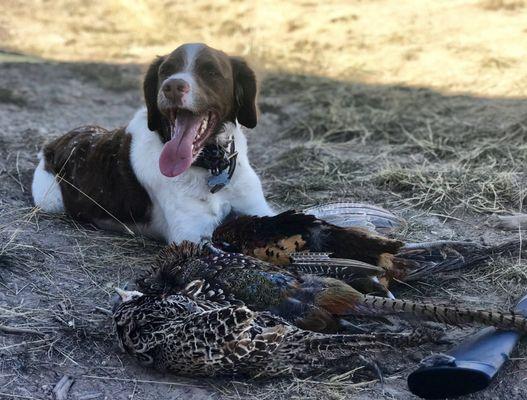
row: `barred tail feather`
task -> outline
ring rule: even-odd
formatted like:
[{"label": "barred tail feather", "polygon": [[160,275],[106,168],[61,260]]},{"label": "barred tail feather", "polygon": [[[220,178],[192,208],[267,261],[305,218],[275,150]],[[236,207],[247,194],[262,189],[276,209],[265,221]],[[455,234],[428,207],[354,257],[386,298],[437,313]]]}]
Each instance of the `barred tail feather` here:
[{"label": "barred tail feather", "polygon": [[329,253],[315,252],[291,253],[291,266],[300,272],[321,276],[324,276],[344,280],[344,281],[362,276],[380,275],[384,270],[380,267],[361,261],[351,259],[335,258],[330,258]]},{"label": "barred tail feather", "polygon": [[501,329],[512,329],[523,333],[527,333],[527,318],[510,312],[503,312],[492,310],[480,310],[474,309],[442,306],[431,304],[422,303],[365,295],[361,301],[362,305],[375,309],[387,311],[391,313],[398,313],[405,312],[419,317],[452,325],[459,325],[476,323],[488,326],[494,326]]}]

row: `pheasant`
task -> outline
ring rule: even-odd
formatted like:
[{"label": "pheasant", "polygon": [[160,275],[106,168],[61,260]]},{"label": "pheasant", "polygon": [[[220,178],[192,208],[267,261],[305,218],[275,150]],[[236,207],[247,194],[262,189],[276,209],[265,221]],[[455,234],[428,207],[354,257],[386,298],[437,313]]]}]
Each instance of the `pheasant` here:
[{"label": "pheasant", "polygon": [[212,237],[212,241],[227,251],[238,252],[280,265],[286,265],[291,262],[290,254],[306,251],[317,252],[331,252],[334,257],[358,260],[372,264],[379,264],[383,255],[394,254],[403,246],[403,242],[383,237],[364,228],[345,228],[334,225],[317,218],[313,215],[290,210],[271,217],[240,216],[224,223],[215,229]]},{"label": "pheasant", "polygon": [[219,251],[211,253],[202,246],[184,241],[180,246],[171,245],[161,252],[151,274],[139,279],[137,283],[143,292],[158,294],[170,294],[178,292],[191,282],[197,279],[203,280],[206,287],[202,294],[203,299],[228,304],[243,304],[256,311],[268,311],[290,321],[300,328],[321,332],[333,332],[341,330],[349,326],[345,318],[356,316],[379,316],[391,313],[409,313],[421,318],[457,325],[465,323],[476,323],[527,332],[527,319],[508,313],[443,306],[399,300],[362,293],[344,282],[337,279],[307,274],[295,274],[280,267],[245,255]]},{"label": "pheasant", "polygon": [[[348,216],[357,206],[352,203],[339,203],[333,208],[331,204],[313,209],[315,215],[291,210],[269,217],[243,216],[228,221],[217,227],[212,236],[213,243],[221,249],[232,252],[237,252],[279,265],[292,267],[303,272],[338,278],[348,282],[356,277],[357,268],[366,266],[349,260],[359,261],[382,268],[375,274],[386,287],[393,281],[408,281],[421,279],[439,272],[444,272],[474,265],[482,262],[495,254],[518,251],[519,246],[516,240],[488,247],[469,242],[449,241],[439,241],[427,243],[406,243],[382,236],[368,228],[380,226],[380,231],[385,232],[402,223],[392,214],[382,209],[374,208],[370,215],[363,215],[351,214],[353,218]],[[334,225],[316,216],[330,220],[341,226]],[[353,224],[364,225],[355,228]]]},{"label": "pheasant", "polygon": [[367,363],[366,354],[375,349],[414,344],[412,334],[365,334],[355,335],[323,334],[302,330],[268,313],[255,312],[244,306],[238,305],[225,306],[209,301],[200,300],[196,297],[202,289],[203,281],[192,281],[181,293],[165,296],[144,294],[137,291],[116,290],[122,298],[113,315],[120,346],[146,366],[152,366],[159,370],[194,376],[207,376],[240,374],[255,377],[271,377],[289,375],[307,375],[336,371],[343,368],[349,370]]}]

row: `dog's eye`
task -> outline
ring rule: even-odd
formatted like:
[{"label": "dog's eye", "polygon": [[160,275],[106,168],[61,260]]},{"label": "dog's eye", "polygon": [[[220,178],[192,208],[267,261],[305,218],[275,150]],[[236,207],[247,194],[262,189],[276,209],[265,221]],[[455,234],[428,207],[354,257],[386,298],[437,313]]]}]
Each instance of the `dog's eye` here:
[{"label": "dog's eye", "polygon": [[213,63],[207,63],[202,66],[202,71],[207,75],[214,77],[219,76],[219,72]]},{"label": "dog's eye", "polygon": [[181,63],[168,61],[168,62],[163,63],[159,68],[158,73],[160,77],[167,77],[174,74],[178,72],[180,72],[181,68],[180,69],[180,64]]},{"label": "dog's eye", "polygon": [[170,71],[171,67],[168,65],[163,65],[159,68],[158,73],[160,77],[165,77],[169,75],[170,75]]}]

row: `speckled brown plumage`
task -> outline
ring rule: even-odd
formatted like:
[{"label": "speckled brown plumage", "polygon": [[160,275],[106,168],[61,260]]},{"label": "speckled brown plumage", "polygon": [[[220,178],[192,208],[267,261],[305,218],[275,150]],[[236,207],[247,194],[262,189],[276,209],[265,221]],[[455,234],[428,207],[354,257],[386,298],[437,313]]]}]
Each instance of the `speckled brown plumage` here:
[{"label": "speckled brown plumage", "polygon": [[[316,373],[326,373],[342,369],[349,370],[364,364],[368,351],[377,348],[385,348],[389,345],[411,345],[415,339],[414,335],[396,334],[358,335],[329,335],[302,330],[270,314],[254,312],[244,306],[225,306],[209,301],[197,300],[185,293],[167,296],[145,295],[138,292],[125,292],[126,299],[114,311],[115,326],[122,348],[146,366],[183,375],[206,376],[241,374],[256,377],[269,377],[289,375],[308,375]],[[190,285],[201,285],[201,281],[194,281]]]}]

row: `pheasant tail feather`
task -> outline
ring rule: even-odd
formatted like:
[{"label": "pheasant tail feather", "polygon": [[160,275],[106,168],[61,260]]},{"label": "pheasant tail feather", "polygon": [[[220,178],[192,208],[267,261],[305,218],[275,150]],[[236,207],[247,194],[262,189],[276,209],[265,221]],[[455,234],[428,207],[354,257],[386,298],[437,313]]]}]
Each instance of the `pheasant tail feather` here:
[{"label": "pheasant tail feather", "polygon": [[474,323],[478,323],[484,325],[497,327],[501,329],[511,329],[527,333],[527,318],[510,312],[503,312],[491,310],[482,310],[466,308],[450,307],[394,299],[390,299],[374,296],[365,295],[361,301],[362,305],[377,309],[395,313],[400,312],[404,312],[427,319],[452,325],[458,325]]}]

